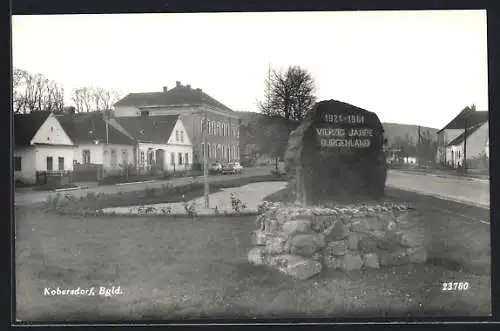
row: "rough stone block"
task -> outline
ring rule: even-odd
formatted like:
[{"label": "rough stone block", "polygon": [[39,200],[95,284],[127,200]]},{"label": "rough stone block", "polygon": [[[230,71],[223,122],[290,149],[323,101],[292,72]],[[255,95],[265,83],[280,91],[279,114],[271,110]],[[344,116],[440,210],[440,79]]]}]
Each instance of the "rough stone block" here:
[{"label": "rough stone block", "polygon": [[340,240],[344,239],[347,235],[348,231],[345,225],[340,221],[336,221],[333,225],[328,228],[324,233],[325,237],[325,240],[328,242]]},{"label": "rough stone block", "polygon": [[347,245],[348,249],[352,250],[356,250],[358,249],[359,239],[359,235],[354,233],[351,233],[347,238]]},{"label": "rough stone block", "polygon": [[268,238],[269,236],[268,234],[262,231],[256,230],[258,231],[253,231],[252,234],[251,239],[252,245],[257,246],[265,246]]},{"label": "rough stone block", "polygon": [[365,219],[366,225],[367,223],[368,230],[381,230],[385,228],[385,223],[377,218],[378,217],[366,217]]},{"label": "rough stone block", "polygon": [[340,263],[336,266],[346,271],[358,270],[362,268],[364,262],[359,254],[348,252],[347,254],[342,257],[338,258],[339,262]]},{"label": "rough stone block", "polygon": [[409,258],[407,253],[406,250],[400,250],[396,252],[380,252],[379,255],[379,259],[380,265],[385,266],[395,266],[399,265],[408,264],[409,262]]},{"label": "rough stone block", "polygon": [[346,254],[347,250],[347,243],[344,239],[340,241],[335,241],[329,242],[325,250],[325,255],[334,256],[342,256]]},{"label": "rough stone block", "polygon": [[297,233],[311,233],[312,231],[311,226],[311,222],[310,220],[302,219],[297,219],[293,220],[290,220],[285,222],[282,227],[283,232],[287,235],[291,235]]},{"label": "rough stone block", "polygon": [[365,253],[369,253],[378,251],[377,243],[375,239],[370,236],[366,235],[362,237],[361,236],[358,246],[361,251]]},{"label": "rough stone block", "polygon": [[387,223],[391,221],[394,221],[396,218],[394,214],[391,210],[387,210],[389,211],[385,211],[378,214],[378,219],[384,223],[386,224]]},{"label": "rough stone block", "polygon": [[381,250],[387,251],[390,252],[394,252],[401,248],[400,241],[400,235],[393,233],[389,233],[384,236],[384,237],[377,240],[377,247]]},{"label": "rough stone block", "polygon": [[427,252],[425,248],[423,247],[411,247],[413,248],[408,248],[407,253],[409,260],[410,263],[425,263],[427,260]]},{"label": "rough stone block", "polygon": [[414,229],[400,233],[400,244],[404,246],[411,247],[423,246],[426,242],[426,236],[424,232],[425,231]]},{"label": "rough stone block", "polygon": [[285,252],[285,249],[286,237],[278,236],[274,237],[268,237],[266,243],[265,248],[265,252],[269,254],[280,254]]},{"label": "rough stone block", "polygon": [[351,228],[350,226],[351,231],[356,232],[365,232],[371,229],[366,219],[362,218],[359,218],[355,217],[357,218],[351,219]]},{"label": "rough stone block", "polygon": [[325,241],[323,236],[319,234],[298,234],[290,239],[290,250],[292,254],[297,255],[309,257],[313,255],[313,253],[324,247],[325,247]]},{"label": "rough stone block", "polygon": [[253,264],[260,265],[264,264],[265,262],[265,252],[263,247],[253,247],[248,253],[248,261]]},{"label": "rough stone block", "polygon": [[378,255],[374,253],[368,253],[370,254],[365,254],[363,257],[363,262],[365,267],[368,268],[375,269],[379,269],[380,267]]},{"label": "rough stone block", "polygon": [[307,259],[302,257],[291,255],[283,255],[272,258],[270,263],[274,266],[279,270],[285,274],[298,279],[303,280],[310,278],[315,275],[321,272],[322,266],[320,262],[312,259]]}]

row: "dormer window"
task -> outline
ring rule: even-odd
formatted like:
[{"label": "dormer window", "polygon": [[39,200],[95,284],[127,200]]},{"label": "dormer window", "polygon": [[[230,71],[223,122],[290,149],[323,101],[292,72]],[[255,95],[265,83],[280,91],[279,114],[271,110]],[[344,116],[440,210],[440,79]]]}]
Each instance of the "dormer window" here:
[{"label": "dormer window", "polygon": [[141,135],[144,135],[144,129],[141,129],[140,132]]}]

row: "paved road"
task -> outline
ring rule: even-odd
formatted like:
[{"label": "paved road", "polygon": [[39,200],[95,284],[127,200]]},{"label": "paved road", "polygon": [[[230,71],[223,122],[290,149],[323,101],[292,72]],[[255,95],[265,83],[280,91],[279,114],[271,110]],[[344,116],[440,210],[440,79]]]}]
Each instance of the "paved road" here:
[{"label": "paved road", "polygon": [[[199,182],[203,182],[203,177],[199,177],[195,178],[179,178],[168,180],[162,180],[144,183],[136,183],[124,185],[106,185],[91,187],[86,189],[67,191],[69,192],[60,192],[60,194],[70,193],[76,197],[84,196],[89,192],[111,194],[119,192],[127,192],[144,189],[145,188],[158,188],[165,184],[170,183],[175,186],[181,185],[195,181]],[[26,192],[15,192],[15,205],[18,206],[40,203],[46,201],[49,196],[54,196],[58,193],[51,191],[30,191]],[[243,177],[265,175],[269,174],[272,167],[245,168],[244,173],[236,176]],[[224,175],[220,176],[209,176],[209,182],[234,179],[236,175]]]},{"label": "paved road", "polygon": [[490,202],[490,186],[488,180],[480,179],[475,179],[453,176],[446,176],[448,177],[421,174],[417,173],[407,173],[390,169],[388,176],[386,186],[438,197],[453,201],[485,208],[489,208]]},{"label": "paved road", "polygon": [[[386,186],[438,197],[462,203],[469,204],[485,208],[489,208],[489,181],[478,179],[471,179],[460,177],[441,177],[416,173],[407,173],[394,170],[389,170]],[[141,183],[118,186],[113,185],[92,187],[87,189],[70,191],[77,197],[83,196],[90,192],[102,192],[106,194],[115,193],[119,191],[125,192],[139,190],[148,187],[160,187],[165,184],[170,182],[174,185],[180,185],[194,181],[202,181],[202,178],[177,178],[179,179],[157,181],[148,183]],[[28,192],[16,192],[15,199],[15,205],[24,205],[43,202],[51,195],[54,196],[56,192],[49,192],[32,191]],[[257,168],[248,168],[241,176],[245,177],[269,174],[271,167],[261,167]],[[210,176],[208,181],[221,180],[228,180],[235,177],[227,175],[225,176]]]}]

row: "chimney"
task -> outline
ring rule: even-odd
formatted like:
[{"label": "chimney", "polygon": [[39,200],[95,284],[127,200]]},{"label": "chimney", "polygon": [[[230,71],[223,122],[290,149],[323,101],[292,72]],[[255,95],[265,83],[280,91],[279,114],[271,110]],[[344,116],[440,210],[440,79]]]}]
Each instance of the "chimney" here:
[{"label": "chimney", "polygon": [[191,85],[189,84],[188,84],[185,86],[189,89],[191,89]]},{"label": "chimney", "polygon": [[196,92],[197,91],[201,93],[202,91],[202,89],[200,88],[196,88]]},{"label": "chimney", "polygon": [[163,92],[167,92],[168,91],[168,87],[167,86],[163,86]]},{"label": "chimney", "polygon": [[176,81],[176,87],[180,87],[181,86],[181,82],[180,81]]}]

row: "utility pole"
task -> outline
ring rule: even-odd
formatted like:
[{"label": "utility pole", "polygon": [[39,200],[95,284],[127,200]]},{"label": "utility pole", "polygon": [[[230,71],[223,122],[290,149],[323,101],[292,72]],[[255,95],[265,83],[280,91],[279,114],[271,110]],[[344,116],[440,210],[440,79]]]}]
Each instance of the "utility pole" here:
[{"label": "utility pole", "polygon": [[420,144],[421,140],[421,127],[419,124],[418,128],[418,132],[417,151],[417,161],[418,169],[420,169],[421,165],[420,159],[421,155],[421,148]]},{"label": "utility pole", "polygon": [[201,98],[201,105],[203,113],[203,126],[202,131],[203,149],[204,167],[203,165],[204,179],[204,187],[205,207],[210,209],[209,204],[209,194],[208,171],[208,159],[207,133],[208,127],[207,114],[207,110],[203,108],[204,104],[203,92],[200,90]]},{"label": "utility pole", "polygon": [[464,141],[463,160],[463,171],[466,172],[467,172],[467,166],[466,162],[467,158],[467,120],[468,119],[464,118]]}]

